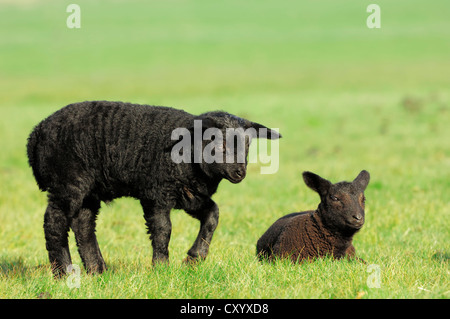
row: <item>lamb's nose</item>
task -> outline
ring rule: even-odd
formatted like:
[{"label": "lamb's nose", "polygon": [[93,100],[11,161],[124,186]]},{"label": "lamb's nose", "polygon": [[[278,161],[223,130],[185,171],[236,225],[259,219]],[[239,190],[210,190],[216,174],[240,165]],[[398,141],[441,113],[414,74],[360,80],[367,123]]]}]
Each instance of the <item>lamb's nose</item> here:
[{"label": "lamb's nose", "polygon": [[245,171],[240,169],[239,169],[235,171],[235,173],[238,177],[242,178],[245,177]]},{"label": "lamb's nose", "polygon": [[362,219],[362,215],[358,215],[360,214],[356,215],[352,215],[354,216],[352,217],[358,221],[360,221]]}]

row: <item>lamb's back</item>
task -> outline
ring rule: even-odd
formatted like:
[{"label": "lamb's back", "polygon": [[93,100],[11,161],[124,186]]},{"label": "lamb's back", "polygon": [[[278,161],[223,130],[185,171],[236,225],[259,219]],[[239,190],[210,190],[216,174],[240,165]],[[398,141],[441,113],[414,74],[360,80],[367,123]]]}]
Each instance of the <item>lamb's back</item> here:
[{"label": "lamb's back", "polygon": [[[44,189],[51,187],[56,188],[58,183],[66,184],[71,180],[88,176],[101,188],[114,188],[115,182],[125,193],[129,192],[124,185],[145,182],[137,179],[147,176],[157,176],[153,173],[161,171],[161,165],[171,165],[170,157],[171,133],[175,127],[186,127],[193,120],[193,115],[181,110],[165,107],[132,104],[119,102],[97,101],[89,101],[69,105],[56,112],[38,124],[32,134],[39,137],[29,156],[39,159],[37,167],[33,167],[39,174],[39,178]],[[169,166],[166,171],[171,171]]]},{"label": "lamb's back", "polygon": [[[300,230],[305,222],[309,217],[312,211],[308,211],[302,212],[293,213],[283,216],[273,223],[257,242],[257,254],[262,257],[270,257],[275,254],[279,256],[283,253],[286,240],[288,238],[293,234],[295,235],[296,230]],[[289,240],[288,240],[292,244],[296,244]]]}]

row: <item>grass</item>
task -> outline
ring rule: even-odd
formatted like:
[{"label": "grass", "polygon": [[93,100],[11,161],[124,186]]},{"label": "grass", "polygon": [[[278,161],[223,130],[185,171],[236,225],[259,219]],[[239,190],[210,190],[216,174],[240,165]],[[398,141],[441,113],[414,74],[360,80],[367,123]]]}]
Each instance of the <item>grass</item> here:
[{"label": "grass", "polygon": [[[419,1],[377,1],[382,9],[382,29],[370,30],[365,25],[367,3],[341,0],[339,6],[330,0],[313,3],[262,1],[227,1],[227,5],[208,1],[176,1],[143,3],[135,1],[96,2],[78,1],[82,11],[82,29],[70,30],[65,25],[67,3],[52,4],[48,1],[0,2],[0,233],[0,298],[449,298],[449,255],[450,125],[450,79],[450,25],[447,15],[449,4],[439,0],[431,7]],[[172,212],[173,227],[169,266],[151,268],[151,248],[138,202],[132,199],[121,199],[103,207],[98,222],[98,239],[109,270],[100,276],[90,276],[81,271],[80,288],[69,289],[65,280],[55,282],[50,275],[42,227],[47,196],[39,192],[27,163],[25,152],[26,138],[34,125],[57,109],[72,102],[93,99],[121,100],[178,107],[194,113],[220,108],[279,129],[284,137],[279,143],[279,171],[272,175],[260,175],[261,163],[249,164],[247,179],[235,186],[224,180],[214,198],[220,207],[221,217],[207,260],[196,267],[185,266],[181,262],[197,234],[198,222],[179,210]],[[302,183],[301,172],[308,169],[334,181],[353,179],[363,168],[373,176],[367,190],[366,224],[353,240],[358,256],[380,268],[380,288],[370,288],[368,266],[359,263],[326,259],[298,266],[284,261],[263,265],[255,259],[255,245],[258,238],[277,218],[290,212],[316,208],[319,198]],[[73,262],[82,266],[71,232],[70,243]]]}]

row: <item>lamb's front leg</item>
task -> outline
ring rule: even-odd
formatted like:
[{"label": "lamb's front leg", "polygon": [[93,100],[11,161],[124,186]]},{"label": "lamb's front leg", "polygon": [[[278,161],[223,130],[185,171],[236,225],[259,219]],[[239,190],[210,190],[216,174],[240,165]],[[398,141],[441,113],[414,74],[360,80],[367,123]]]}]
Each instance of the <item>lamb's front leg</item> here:
[{"label": "lamb's front leg", "polygon": [[153,252],[152,264],[154,265],[157,263],[168,263],[169,259],[169,252],[168,248],[171,234],[172,227],[170,217],[170,209],[164,208],[165,209],[156,208],[150,203],[144,201],[140,201],[143,207],[144,212],[144,216],[152,244]]},{"label": "lamb's front leg", "polygon": [[200,220],[200,229],[197,237],[193,245],[188,252],[188,255],[184,262],[190,262],[201,259],[205,259],[208,253],[210,244],[215,230],[218,224],[219,216],[219,211],[218,207],[214,201],[209,200],[204,207],[200,210],[194,212],[190,211],[188,213],[192,216]]},{"label": "lamb's front leg", "polygon": [[353,245],[350,245],[347,249],[345,253],[345,257],[346,256],[348,260],[354,260],[364,263],[362,264],[366,264],[368,263],[364,260],[356,256],[356,251]]}]

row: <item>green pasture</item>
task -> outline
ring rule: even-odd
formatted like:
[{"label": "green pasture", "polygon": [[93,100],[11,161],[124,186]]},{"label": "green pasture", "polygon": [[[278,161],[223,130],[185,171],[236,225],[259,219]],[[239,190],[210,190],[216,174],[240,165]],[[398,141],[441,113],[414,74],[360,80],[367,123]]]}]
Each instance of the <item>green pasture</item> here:
[{"label": "green pasture", "polygon": [[[0,0],[0,298],[449,298],[450,204],[450,3],[445,1],[378,0],[381,10],[381,29],[369,29],[366,25],[368,1],[341,0],[305,1],[236,1],[96,1],[78,0],[81,10],[81,29],[67,29],[67,5],[76,1]],[[65,279],[56,281],[52,278],[43,235],[43,218],[47,196],[39,191],[27,163],[25,148],[27,137],[35,124],[58,109],[70,103],[86,100],[116,100],[175,107],[196,114],[210,110],[221,109],[280,130],[284,138],[270,146],[272,151],[279,149],[279,170],[274,174],[260,174],[263,162],[249,164],[247,178],[237,186],[223,180],[214,198],[220,209],[220,219],[207,260],[193,268],[181,263],[198,233],[199,222],[181,211],[172,211],[173,225],[169,266],[151,267],[151,248],[139,203],[132,199],[119,199],[108,205],[103,204],[97,227],[99,244],[109,269],[102,275],[91,276],[84,273],[72,232],[70,238],[72,261],[81,267],[80,288],[70,288]],[[276,219],[291,212],[316,208],[320,197],[304,185],[300,173],[310,170],[333,181],[352,180],[363,168],[371,172],[371,181],[366,191],[366,224],[354,238],[357,255],[368,263],[324,259],[311,263],[296,265],[283,261],[272,264],[260,263],[255,256],[256,241]],[[378,278],[379,289],[369,283]]]}]

